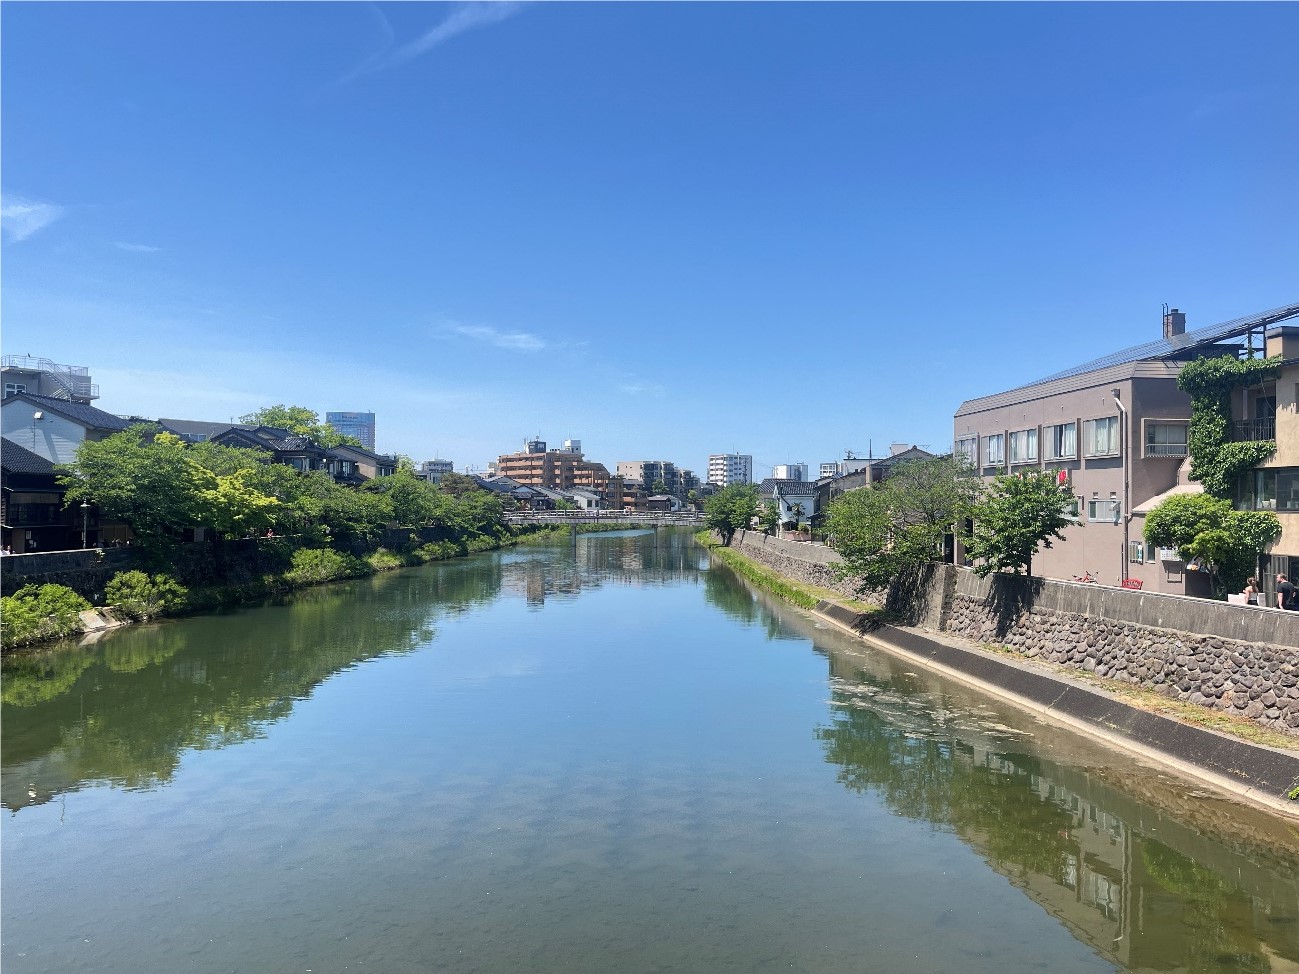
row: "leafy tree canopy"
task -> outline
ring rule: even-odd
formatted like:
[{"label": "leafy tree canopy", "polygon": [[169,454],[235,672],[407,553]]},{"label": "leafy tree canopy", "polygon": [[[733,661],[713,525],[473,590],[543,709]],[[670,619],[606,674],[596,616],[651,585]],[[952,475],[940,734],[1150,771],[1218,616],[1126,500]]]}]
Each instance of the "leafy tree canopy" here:
[{"label": "leafy tree canopy", "polygon": [[754,484],[731,484],[709,497],[704,504],[705,522],[709,528],[717,532],[722,539],[723,544],[729,546],[735,532],[749,527],[757,511],[758,489]]},{"label": "leafy tree canopy", "polygon": [[1254,573],[1259,555],[1281,535],[1281,524],[1272,512],[1235,511],[1229,502],[1206,494],[1178,494],[1168,498],[1151,511],[1145,518],[1144,536],[1147,542],[1158,547],[1177,549],[1182,557],[1189,560],[1197,558],[1208,564],[1219,592],[1241,590],[1248,577]]},{"label": "leafy tree canopy", "polygon": [[842,494],[830,504],[824,526],[842,557],[844,573],[860,579],[863,587],[878,587],[888,584],[895,576],[939,557],[944,537],[968,517],[983,488],[965,461],[948,455],[899,463],[884,482]]},{"label": "leafy tree canopy", "polygon": [[1059,484],[1053,471],[1039,471],[997,477],[972,510],[973,530],[966,542],[967,555],[979,562],[973,570],[979,575],[1008,570],[1017,574],[1032,574],[1032,558],[1040,547],[1052,548],[1052,539],[1063,540],[1062,529],[1074,521],[1069,511],[1073,497],[1068,487]]},{"label": "leafy tree canopy", "polygon": [[320,420],[316,412],[305,407],[276,404],[239,417],[241,423],[287,429],[296,434],[308,437],[321,446],[328,448],[343,445],[361,446],[360,441],[354,437],[342,435]]}]

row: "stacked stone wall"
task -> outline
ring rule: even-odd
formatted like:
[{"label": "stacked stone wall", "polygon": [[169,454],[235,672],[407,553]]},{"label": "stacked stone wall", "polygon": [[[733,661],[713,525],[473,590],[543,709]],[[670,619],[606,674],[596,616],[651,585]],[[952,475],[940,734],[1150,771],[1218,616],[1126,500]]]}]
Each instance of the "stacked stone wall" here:
[{"label": "stacked stone wall", "polygon": [[1175,699],[1244,717],[1282,732],[1299,735],[1299,614],[1109,587],[1000,575],[980,579],[968,570],[934,565],[908,582],[897,581],[887,591],[859,594],[850,580],[837,580],[831,567],[839,557],[830,549],[740,532],[732,545],[782,575],[885,606],[907,623],[943,630],[975,642],[1002,645],[1030,658],[1149,688]]},{"label": "stacked stone wall", "polygon": [[948,619],[948,631],[975,641],[1003,645],[1031,658],[1150,688],[1176,699],[1244,717],[1285,732],[1299,733],[1299,652],[1279,646],[1245,642],[1217,636],[1169,630],[1041,608],[1021,608],[1008,618],[995,601],[956,595]]}]

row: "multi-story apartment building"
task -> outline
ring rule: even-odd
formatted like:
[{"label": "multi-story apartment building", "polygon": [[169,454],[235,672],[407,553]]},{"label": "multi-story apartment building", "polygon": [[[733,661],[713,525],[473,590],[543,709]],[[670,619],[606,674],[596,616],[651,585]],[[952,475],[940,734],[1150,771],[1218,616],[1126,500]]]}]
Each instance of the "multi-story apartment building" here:
[{"label": "multi-story apartment building", "polygon": [[671,461],[659,460],[643,460],[641,461],[619,461],[616,466],[617,474],[626,480],[641,483],[649,493],[655,493],[654,487],[658,482],[663,483],[663,493],[676,494],[679,488],[677,467]]},{"label": "multi-story apartment building", "polygon": [[1282,526],[1282,534],[1262,560],[1259,582],[1265,604],[1275,606],[1276,575],[1283,572],[1294,582],[1299,575],[1299,325],[1277,325],[1268,329],[1265,340],[1267,356],[1281,358],[1281,371],[1276,379],[1239,392],[1233,402],[1232,437],[1238,440],[1275,440],[1276,452],[1256,469],[1241,476],[1236,485],[1234,505],[1239,510],[1266,510],[1275,513]]},{"label": "multi-story apartment building", "polygon": [[579,441],[567,441],[563,450],[548,450],[545,441],[527,440],[523,452],[498,456],[496,463],[497,475],[511,478],[521,484],[562,491],[584,488],[595,492],[604,498],[604,506],[609,509],[620,509],[622,505],[622,477],[611,475],[603,464],[584,460]]},{"label": "multi-story apartment building", "polygon": [[[1164,314],[1164,338],[1102,357],[1028,385],[964,402],[954,415],[954,451],[965,456],[984,478],[1026,470],[1051,470],[1073,490],[1076,522],[1064,531],[1065,538],[1034,557],[1034,571],[1045,576],[1067,579],[1091,573],[1104,583],[1207,596],[1207,582],[1168,550],[1151,551],[1143,542],[1141,514],[1169,492],[1200,489],[1179,479],[1179,471],[1188,456],[1189,396],[1177,388],[1177,376],[1185,362],[1202,356],[1247,354],[1246,349],[1262,350],[1267,327],[1299,315],[1299,304],[1186,333],[1185,315],[1175,309]],[[1285,464],[1279,449],[1277,464]]]},{"label": "multi-story apartment building", "polygon": [[340,434],[355,437],[368,450],[375,451],[376,419],[374,412],[338,411],[326,412],[326,424]]},{"label": "multi-story apartment building", "polygon": [[721,455],[709,455],[708,482],[721,488],[734,484],[748,484],[753,482],[753,460],[751,455],[725,454]]},{"label": "multi-story apartment building", "polygon": [[453,465],[452,461],[444,459],[425,460],[416,471],[416,476],[432,483],[440,483],[445,475],[453,472]]}]

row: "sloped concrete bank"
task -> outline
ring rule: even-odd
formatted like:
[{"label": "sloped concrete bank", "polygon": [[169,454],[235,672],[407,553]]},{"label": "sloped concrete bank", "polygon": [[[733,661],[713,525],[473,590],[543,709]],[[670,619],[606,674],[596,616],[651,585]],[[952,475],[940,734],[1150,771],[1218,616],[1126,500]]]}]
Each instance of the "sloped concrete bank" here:
[{"label": "sloped concrete bank", "polygon": [[1286,797],[1299,781],[1299,754],[1247,742],[1139,709],[1107,693],[971,646],[965,647],[906,628],[880,624],[845,607],[823,601],[814,610],[817,615],[881,649],[943,673],[1065,725],[1152,760],[1260,806],[1299,820],[1299,803]]}]

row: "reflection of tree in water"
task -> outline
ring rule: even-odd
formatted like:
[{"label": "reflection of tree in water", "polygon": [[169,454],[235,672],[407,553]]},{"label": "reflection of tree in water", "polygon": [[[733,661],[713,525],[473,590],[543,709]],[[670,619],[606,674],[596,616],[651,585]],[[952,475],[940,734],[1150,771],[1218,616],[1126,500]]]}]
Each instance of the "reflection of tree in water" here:
[{"label": "reflection of tree in water", "polygon": [[[408,652],[433,639],[435,618],[496,597],[501,575],[489,561],[477,560],[301,591],[288,604],[154,626],[132,627],[108,634],[96,647],[5,659],[3,733],[0,743],[1,800],[6,807],[18,808],[95,779],[133,788],[170,780],[184,750],[221,747],[257,737],[332,674],[378,656]],[[34,800],[27,795],[29,785],[38,793]]]},{"label": "reflection of tree in water", "polygon": [[706,600],[720,609],[728,616],[748,625],[758,624],[764,628],[768,639],[772,640],[792,638],[775,606],[779,606],[771,596],[753,588],[731,569],[721,562],[713,562],[704,574],[705,584],[704,594]]},{"label": "reflection of tree in water", "polygon": [[[1112,907],[1116,933],[1130,935],[1133,923],[1116,904],[1126,896],[1127,909],[1151,924],[1146,936],[1114,939],[1113,955],[1135,966],[1176,967],[1194,972],[1256,972],[1270,969],[1262,943],[1286,957],[1297,952],[1293,932],[1258,922],[1250,896],[1219,873],[1141,835],[1049,779],[1041,760],[998,745],[996,729],[970,730],[969,715],[960,717],[890,681],[836,687],[832,696],[836,707],[829,725],[815,729],[827,761],[838,766],[837,779],[852,791],[876,793],[897,814],[949,828],[1023,889],[1077,889],[1078,904],[1061,912],[1073,930],[1079,907],[1085,912]],[[1086,873],[1116,891],[1112,902],[1087,904],[1079,883]],[[1182,927],[1163,939],[1153,931],[1169,928],[1168,917],[1180,915]],[[1130,868],[1133,848],[1145,869]],[[1035,897],[1051,910],[1049,896]]]}]

